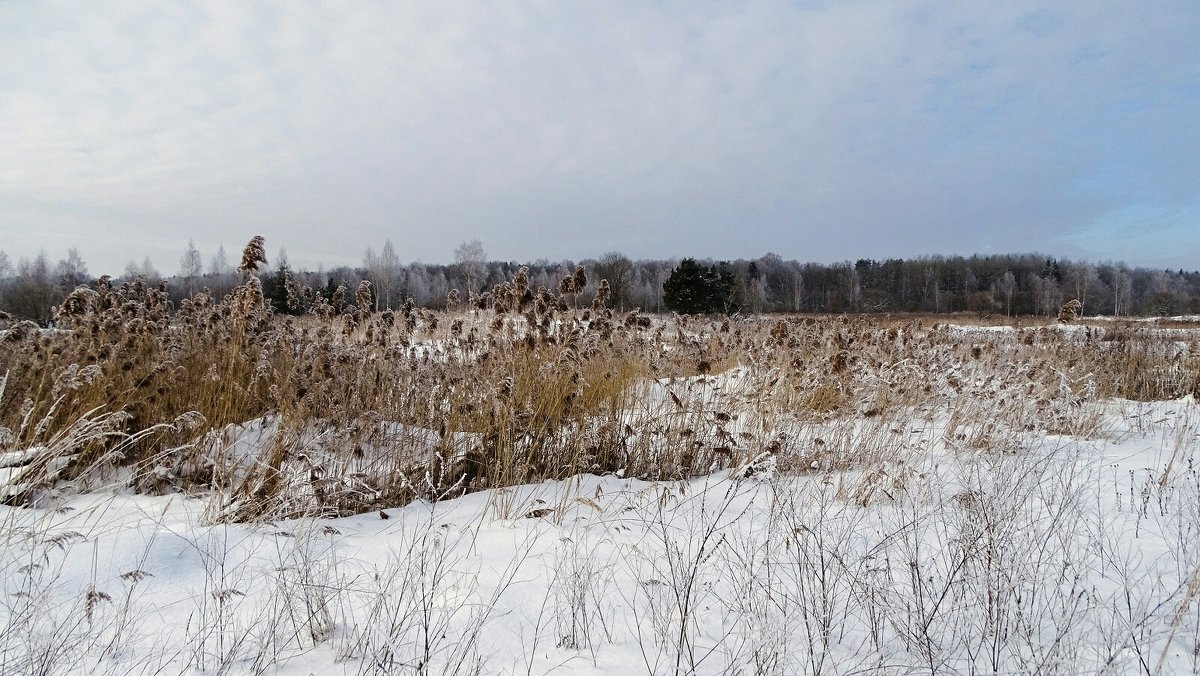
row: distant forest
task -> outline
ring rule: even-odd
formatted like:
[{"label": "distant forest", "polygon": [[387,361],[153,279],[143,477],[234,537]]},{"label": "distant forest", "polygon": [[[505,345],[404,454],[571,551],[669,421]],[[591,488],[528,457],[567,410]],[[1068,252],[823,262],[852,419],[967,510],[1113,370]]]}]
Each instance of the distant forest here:
[{"label": "distant forest", "polygon": [[[566,277],[586,281],[582,287],[569,286],[573,301],[579,306],[590,305],[600,279],[609,280],[609,308],[656,313],[686,308],[663,285],[678,289],[681,282],[668,283],[675,270],[698,270],[720,281],[721,291],[710,310],[732,313],[863,313],[908,312],[1054,316],[1065,301],[1078,298],[1086,315],[1133,316],[1200,314],[1200,272],[1131,268],[1122,264],[1069,261],[1035,254],[869,259],[828,264],[798,262],[770,253],[754,260],[632,260],[618,252],[580,261],[490,262],[477,241],[460,245],[451,264],[401,263],[389,241],[380,252],[368,249],[361,265],[313,271],[292,269],[282,249],[259,274],[265,295],[279,312],[302,313],[317,295],[332,299],[340,288],[351,303],[362,280],[370,281],[374,310],[395,309],[411,298],[417,306],[444,309],[453,289],[463,305],[488,305],[491,288],[513,280],[520,267],[528,268],[529,288],[559,292]],[[14,263],[0,250],[0,309],[14,318],[51,324],[55,307],[77,286],[97,283],[75,249],[55,264],[42,255]],[[174,304],[205,289],[220,296],[238,285],[240,276],[221,249],[206,262],[190,242],[174,275],[161,276],[149,261],[129,264],[122,275],[111,278],[112,285],[142,277],[151,283],[163,283]],[[287,287],[310,290],[288,306]]]}]

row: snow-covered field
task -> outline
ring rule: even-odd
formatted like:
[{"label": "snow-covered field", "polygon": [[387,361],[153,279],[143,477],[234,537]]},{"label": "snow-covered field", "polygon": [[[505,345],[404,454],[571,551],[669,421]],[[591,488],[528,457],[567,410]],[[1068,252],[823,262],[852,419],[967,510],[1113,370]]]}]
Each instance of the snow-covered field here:
[{"label": "snow-covered field", "polygon": [[[1200,407],[1191,397],[1164,402],[1107,401],[1088,439],[1028,431],[1002,453],[965,444],[948,407],[888,428],[885,459],[861,469],[780,472],[770,457],[688,481],[648,482],[608,475],[485,491],[432,504],[424,501],[345,518],[214,525],[208,497],[95,491],[43,509],[0,507],[0,674],[349,673],[797,674],[804,673],[1196,673],[1200,668]],[[885,444],[877,433],[860,442]]]},{"label": "snow-covered field", "polygon": [[251,278],[222,301],[199,296],[171,315],[153,290],[131,286],[81,295],[60,317],[71,329],[48,334],[18,323],[0,346],[0,674],[837,674],[1200,673],[1200,331],[1188,321],[950,325],[923,317],[653,317],[569,308],[541,290],[530,308],[275,317]]}]

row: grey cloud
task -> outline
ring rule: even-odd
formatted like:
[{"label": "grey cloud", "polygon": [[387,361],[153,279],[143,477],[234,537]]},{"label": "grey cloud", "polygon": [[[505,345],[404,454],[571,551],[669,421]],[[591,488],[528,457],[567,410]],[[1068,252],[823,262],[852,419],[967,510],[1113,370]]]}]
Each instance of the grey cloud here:
[{"label": "grey cloud", "polygon": [[405,259],[446,260],[457,242],[479,236],[493,256],[504,258],[578,258],[618,247],[633,256],[753,256],[768,251],[813,260],[945,252],[1065,250],[1096,256],[1112,248],[1085,244],[1103,218],[1133,205],[1157,205],[1186,219],[1200,198],[1200,144],[1192,127],[1200,115],[1200,74],[1191,44],[1200,30],[1200,10],[1191,2],[1164,2],[1154,11],[1127,3],[939,3],[893,2],[783,3],[358,3],[96,4],[79,7],[21,2],[0,8],[0,88],[0,228],[27,253],[24,234],[62,224],[44,246],[65,251],[88,225],[130,238],[106,249],[80,246],[97,268],[120,264],[142,246],[168,269],[190,236],[204,249],[235,248],[252,233],[263,232],[272,248],[320,252],[326,263],[352,261],[390,236]]}]

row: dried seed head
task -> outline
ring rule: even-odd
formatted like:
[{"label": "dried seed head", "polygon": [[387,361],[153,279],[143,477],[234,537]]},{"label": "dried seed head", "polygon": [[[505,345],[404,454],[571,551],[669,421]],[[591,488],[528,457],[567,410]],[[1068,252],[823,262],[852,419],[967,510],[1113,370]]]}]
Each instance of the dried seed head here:
[{"label": "dried seed head", "polygon": [[239,266],[239,272],[250,274],[257,274],[260,263],[265,265],[267,261],[265,253],[265,241],[262,236],[256,235],[248,242],[243,251],[241,264]]},{"label": "dried seed head", "polygon": [[610,298],[611,292],[609,283],[607,279],[601,279],[598,283],[596,293],[593,302],[593,309],[598,312],[606,306]]},{"label": "dried seed head", "polygon": [[1070,323],[1077,320],[1082,310],[1082,303],[1077,299],[1073,299],[1062,305],[1058,314],[1058,321],[1062,323]]},{"label": "dried seed head", "polygon": [[56,322],[66,325],[72,325],[82,320],[89,314],[99,301],[99,294],[95,291],[84,286],[79,286],[68,295],[54,313]]},{"label": "dried seed head", "polygon": [[565,276],[559,281],[558,288],[561,295],[572,295],[577,293],[577,289],[574,278],[573,276]]},{"label": "dried seed head", "polygon": [[183,431],[193,431],[198,429],[204,425],[206,421],[205,417],[197,411],[188,411],[176,417],[173,424],[176,430]]},{"label": "dried seed head", "polygon": [[362,280],[357,289],[355,295],[355,303],[358,309],[360,316],[366,316],[370,314],[372,304],[371,283],[367,280]]},{"label": "dried seed head", "polygon": [[289,310],[298,311],[301,306],[301,299],[304,295],[304,291],[301,288],[300,284],[294,280],[289,272],[285,272],[285,278],[284,283],[286,298],[286,306]]},{"label": "dried seed head", "polygon": [[496,284],[491,293],[491,301],[492,307],[496,313],[501,314],[507,313],[510,309],[510,302],[513,298],[509,284]]}]

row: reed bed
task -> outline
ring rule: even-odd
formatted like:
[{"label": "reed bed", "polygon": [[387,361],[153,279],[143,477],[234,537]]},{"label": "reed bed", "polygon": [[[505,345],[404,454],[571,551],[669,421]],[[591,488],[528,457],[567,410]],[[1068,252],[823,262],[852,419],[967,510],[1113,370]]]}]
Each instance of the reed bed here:
[{"label": "reed bed", "polygon": [[255,275],[263,244],[257,237],[243,254],[243,282],[223,299],[202,292],[172,309],[163,287],[140,281],[77,289],[57,309],[55,330],[10,321],[0,338],[0,490],[6,504],[46,505],[62,494],[116,486],[140,493],[203,492],[214,496],[211,519],[229,521],[360,513],[385,506],[590,473],[653,479],[685,479],[767,457],[790,473],[862,467],[869,484],[860,498],[868,500],[904,473],[889,464],[903,455],[911,420],[948,419],[944,441],[963,450],[1005,453],[1019,450],[1023,432],[1101,435],[1099,410],[1108,399],[1157,400],[1200,394],[1200,329],[1139,323],[1009,326],[946,324],[925,317],[659,316],[617,313],[606,307],[603,279],[591,308],[576,303],[586,275],[569,275],[557,289],[530,289],[525,274],[447,311],[432,312],[408,303],[399,311],[373,312],[368,286],[324,298],[309,289],[289,287],[301,317],[272,313]]}]

